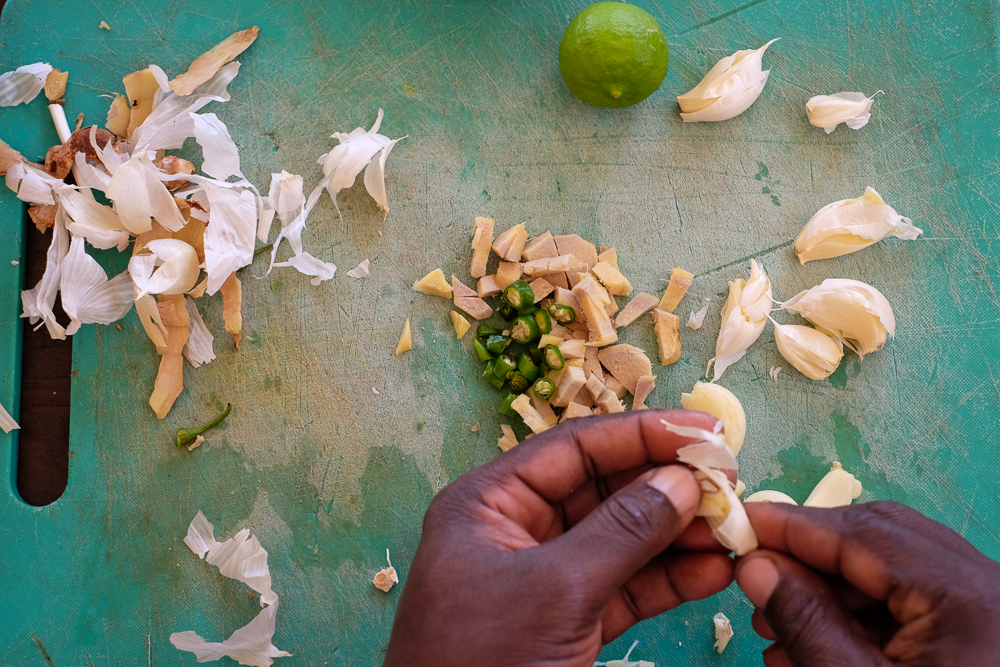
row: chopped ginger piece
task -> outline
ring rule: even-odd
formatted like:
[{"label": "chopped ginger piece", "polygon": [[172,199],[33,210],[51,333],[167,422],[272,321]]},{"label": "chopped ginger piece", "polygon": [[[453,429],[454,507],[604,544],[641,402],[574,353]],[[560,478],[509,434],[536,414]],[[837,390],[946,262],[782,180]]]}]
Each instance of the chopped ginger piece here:
[{"label": "chopped ginger piece", "polygon": [[454,295],[454,303],[456,307],[478,320],[488,319],[493,313],[493,310],[482,298],[478,297],[477,293],[459,281],[453,273],[452,278],[452,287]]},{"label": "chopped ginger piece", "polygon": [[616,268],[618,268],[617,254],[615,248],[606,248],[602,245],[600,254],[598,256],[598,261],[610,264]]},{"label": "chopped ginger piece", "polygon": [[598,262],[591,269],[593,273],[604,286],[610,294],[618,296],[627,296],[632,290],[632,285],[625,277],[614,265],[604,262]]},{"label": "chopped ginger piece", "polygon": [[550,334],[542,334],[537,347],[540,349],[544,349],[548,345],[554,345],[557,347],[563,343],[564,339],[561,337]]},{"label": "chopped ginger piece", "polygon": [[556,392],[550,399],[551,404],[556,407],[565,407],[571,404],[576,399],[578,394],[586,383],[586,375],[584,371],[581,367],[574,366],[567,364],[564,368],[551,377],[556,383]]},{"label": "chopped ginger piece", "polygon": [[662,298],[659,304],[658,308],[668,313],[673,313],[676,308],[687,292],[692,282],[694,276],[689,272],[679,267],[675,267],[672,271],[670,280]]},{"label": "chopped ginger piece", "polygon": [[584,281],[573,288],[573,293],[579,302],[582,313],[585,317],[590,334],[587,345],[600,347],[618,342],[618,336],[603,304],[599,302],[595,296],[584,287]]},{"label": "chopped ginger piece", "polygon": [[479,297],[482,298],[498,295],[502,290],[497,282],[497,275],[488,275],[479,279],[476,290]]},{"label": "chopped ginger piece", "polygon": [[562,255],[555,257],[538,259],[523,263],[523,274],[529,276],[547,276],[551,274],[569,271],[575,266],[572,255]]},{"label": "chopped ginger piece", "polygon": [[564,341],[558,347],[563,356],[564,360],[577,359],[584,359],[586,348],[584,339],[573,339]]},{"label": "chopped ginger piece", "polygon": [[412,349],[412,341],[410,321],[408,317],[405,322],[403,330],[394,354],[399,355]]},{"label": "chopped ginger piece", "polygon": [[158,419],[164,419],[183,389],[183,350],[189,338],[189,317],[184,296],[180,295],[164,296],[156,305],[161,320],[166,332],[165,345],[156,347],[161,358],[149,404],[153,409]]},{"label": "chopped ginger piece", "polygon": [[68,73],[53,68],[48,75],[44,86],[44,90],[46,97],[50,103],[55,103],[63,98],[65,94],[68,77]]},{"label": "chopped ginger piece", "polygon": [[583,417],[592,415],[593,413],[592,408],[571,401],[562,414],[560,421],[565,421],[569,419]]},{"label": "chopped ginger piece", "polygon": [[661,365],[670,365],[679,360],[681,351],[680,326],[679,318],[675,315],[659,309],[653,309],[653,315],[654,329],[657,340],[660,360]]},{"label": "chopped ginger piece", "polygon": [[648,375],[638,378],[636,390],[634,393],[633,410],[638,410],[649,409],[645,404],[645,401],[655,387],[656,375]]},{"label": "chopped ginger piece", "polygon": [[544,234],[533,239],[525,245],[522,254],[522,259],[526,262],[546,258],[556,257],[559,253],[552,235],[550,231],[546,231]]},{"label": "chopped ginger piece", "polygon": [[598,254],[595,245],[575,234],[555,236],[554,241],[560,255],[571,255],[586,267],[581,269],[584,272],[591,270],[598,262]]},{"label": "chopped ginger piece", "polygon": [[601,363],[615,379],[623,385],[631,394],[635,394],[639,379],[652,374],[652,365],[644,351],[637,347],[626,344],[619,344],[600,350],[598,357]]},{"label": "chopped ginger piece", "polygon": [[530,402],[530,397],[526,394],[521,394],[511,403],[510,407],[520,415],[526,425],[535,433],[541,433],[552,427],[549,423]]},{"label": "chopped ginger piece", "polygon": [[225,331],[232,335],[234,346],[238,351],[242,335],[242,298],[241,283],[235,272],[229,276],[220,289],[223,303],[223,315]]},{"label": "chopped ginger piece", "polygon": [[643,315],[655,308],[658,302],[657,298],[653,295],[644,292],[640,292],[626,305],[614,320],[614,324],[615,328],[621,328],[630,324]]},{"label": "chopped ginger piece", "polygon": [[500,262],[496,274],[496,283],[501,291],[505,289],[511,284],[520,279],[523,271],[521,262]]},{"label": "chopped ginger piece", "polygon": [[524,223],[522,223],[513,227],[498,235],[492,245],[492,249],[503,259],[509,262],[520,262],[527,239],[528,235]]},{"label": "chopped ginger piece", "polygon": [[414,283],[413,290],[426,294],[452,299],[453,292],[453,288],[448,282],[442,270],[439,268],[432,271],[422,278]]},{"label": "chopped ginger piece", "polygon": [[387,593],[399,580],[398,575],[389,558],[389,551],[387,548],[386,555],[388,566],[377,573],[373,580],[373,585],[380,590]]},{"label": "chopped ginger piece", "polygon": [[450,311],[451,317],[456,334],[456,339],[462,339],[471,327],[471,323],[462,316],[462,315],[455,311]]},{"label": "chopped ginger piece", "polygon": [[502,435],[498,440],[498,447],[504,452],[508,451],[519,443],[512,428],[509,425],[503,424],[501,425]]},{"label": "chopped ginger piece", "polygon": [[101,29],[105,29],[105,30],[109,31],[112,29],[106,21],[102,20],[100,22],[98,27]]},{"label": "chopped ginger piece", "polygon": [[623,398],[628,392],[627,388],[622,383],[612,376],[609,375],[604,378],[604,382],[607,388],[611,390],[615,395],[619,399]]},{"label": "chopped ginger piece", "polygon": [[530,282],[529,285],[532,289],[534,296],[534,302],[537,303],[553,292],[554,287],[547,279],[539,277]]},{"label": "chopped ginger piece", "polygon": [[473,238],[471,246],[473,250],[473,256],[470,268],[470,274],[475,278],[480,278],[486,276],[486,269],[490,250],[493,239],[494,220],[488,218],[476,217],[474,223]]}]

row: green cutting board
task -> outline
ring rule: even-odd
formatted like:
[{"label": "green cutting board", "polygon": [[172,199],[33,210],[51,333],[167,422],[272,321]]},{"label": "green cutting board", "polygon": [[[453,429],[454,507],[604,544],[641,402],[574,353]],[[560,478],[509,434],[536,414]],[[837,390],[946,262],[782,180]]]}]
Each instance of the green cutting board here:
[{"label": "green cutting board", "polygon": [[[325,199],[309,222],[307,248],[342,267],[336,278],[317,287],[291,269],[267,271],[262,256],[243,274],[245,343],[234,351],[222,328],[219,298],[202,302],[219,358],[201,369],[186,368],[185,391],[163,422],[146,406],[158,361],[133,312],[117,327],[88,325],[75,337],[70,482],[61,500],[39,509],[21,503],[12,484],[0,493],[0,665],[190,665],[195,659],[169,645],[169,633],[191,629],[219,641],[257,614],[257,598],[192,555],[181,540],[199,508],[216,526],[220,539],[248,526],[269,552],[274,588],[282,598],[274,643],[296,655],[279,665],[379,664],[400,590],[382,594],[370,585],[388,547],[404,582],[419,539],[421,517],[435,491],[498,454],[497,394],[482,381],[466,340],[455,341],[446,301],[414,293],[409,284],[434,267],[467,277],[473,216],[493,216],[501,229],[525,220],[531,232],[575,233],[618,250],[622,269],[639,291],[659,292],[676,264],[697,274],[681,317],[707,295],[714,303],[701,332],[685,331],[681,362],[660,370],[650,405],[676,408],[711,356],[727,281],[746,274],[750,257],[764,262],[780,300],[831,277],[862,279],[883,291],[896,310],[897,337],[862,363],[851,356],[828,382],[810,382],[782,362],[769,329],[721,382],[741,398],[749,419],[740,475],[750,489],[775,488],[802,500],[835,459],[864,481],[864,499],[901,500],[952,526],[992,557],[1000,556],[996,464],[1000,353],[998,182],[997,9],[990,1],[909,3],[716,0],[708,3],[638,1],[661,22],[671,48],[670,71],[660,91],[633,109],[589,108],[568,94],[557,70],[557,48],[563,29],[586,2],[424,2],[292,0],[268,3],[9,1],[0,19],[0,71],[43,59],[70,73],[67,115],[103,123],[109,93],[121,91],[121,75],[155,62],[174,76],[202,51],[238,28],[259,24],[261,37],[244,56],[231,103],[212,105],[242,148],[243,170],[259,186],[281,168],[318,182],[317,156],[334,145],[328,134],[370,124],[384,107],[383,133],[402,140],[388,161],[389,214],[385,220],[360,184],[342,194],[343,222]],[[764,643],[750,631],[748,602],[732,590],[639,625],[601,654],[618,658],[635,637],[641,642],[634,656],[666,665],[757,665]],[[798,266],[790,242],[813,212],[831,201],[860,195],[869,184],[926,232],[918,242],[887,241],[852,256]],[[781,36],[764,57],[771,81],[752,109],[728,123],[684,125],[675,102],[721,57]],[[0,400],[16,414],[20,267],[15,265],[26,224],[20,203],[5,189],[0,195]],[[883,89],[866,128],[827,135],[806,123],[803,104],[813,94]],[[0,136],[35,160],[56,140],[42,99],[0,112]],[[173,447],[173,430],[209,419],[228,401],[233,415],[194,453]],[[722,657],[712,653],[712,615],[720,610],[732,618],[737,636]],[[654,352],[650,327],[644,321],[627,328],[622,338]],[[15,479],[16,434],[0,437],[7,480]],[[405,318],[413,323],[414,351],[392,355]],[[371,277],[355,281],[342,273],[369,257]],[[122,270],[126,257],[100,253],[106,265]]]}]

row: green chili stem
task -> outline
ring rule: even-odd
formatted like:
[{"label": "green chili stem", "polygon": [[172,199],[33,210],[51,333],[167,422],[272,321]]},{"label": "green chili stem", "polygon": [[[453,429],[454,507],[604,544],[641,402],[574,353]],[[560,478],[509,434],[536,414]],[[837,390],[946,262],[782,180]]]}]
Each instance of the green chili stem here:
[{"label": "green chili stem", "polygon": [[199,427],[193,428],[178,428],[176,434],[176,439],[177,447],[179,448],[194,442],[197,436],[216,426],[226,419],[231,412],[232,408],[232,404],[227,404],[226,408],[219,416],[207,423]]}]

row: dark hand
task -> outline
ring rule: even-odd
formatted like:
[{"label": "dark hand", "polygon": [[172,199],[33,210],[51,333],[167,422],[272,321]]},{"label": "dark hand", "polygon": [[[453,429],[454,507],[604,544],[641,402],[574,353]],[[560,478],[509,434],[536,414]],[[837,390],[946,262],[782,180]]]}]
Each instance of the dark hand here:
[{"label": "dark hand", "polygon": [[668,465],[688,440],[666,432],[659,419],[711,430],[717,420],[702,413],[648,410],[611,416],[577,419],[530,439],[485,466],[464,475],[435,498],[426,514],[422,539],[409,572],[398,609],[385,663],[389,666],[491,665],[591,667],[602,646],[639,621],[657,615],[690,600],[705,598],[729,586],[734,566],[715,542],[703,520],[691,523],[700,500],[700,489],[688,468]]},{"label": "dark hand", "polygon": [[776,641],[763,655],[766,667],[829,667],[840,665],[855,667],[924,667],[1000,664],[1000,565],[982,555],[957,533],[905,506],[887,501],[827,510],[758,503],[745,505],[762,547],[737,564],[737,582],[758,609],[753,618],[754,629],[764,638]]}]

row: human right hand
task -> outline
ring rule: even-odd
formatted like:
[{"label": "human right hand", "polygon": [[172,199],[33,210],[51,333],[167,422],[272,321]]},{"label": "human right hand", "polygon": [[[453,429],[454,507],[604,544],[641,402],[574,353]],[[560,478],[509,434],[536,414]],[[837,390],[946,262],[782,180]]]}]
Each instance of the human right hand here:
[{"label": "human right hand", "polygon": [[950,665],[1000,665],[1000,564],[988,559],[954,531],[901,504],[877,502],[849,507],[822,510],[781,504],[750,503],[745,506],[762,548],[738,562],[736,580],[756,609],[752,621],[756,633],[776,642],[763,653],[766,667],[934,667]]}]

